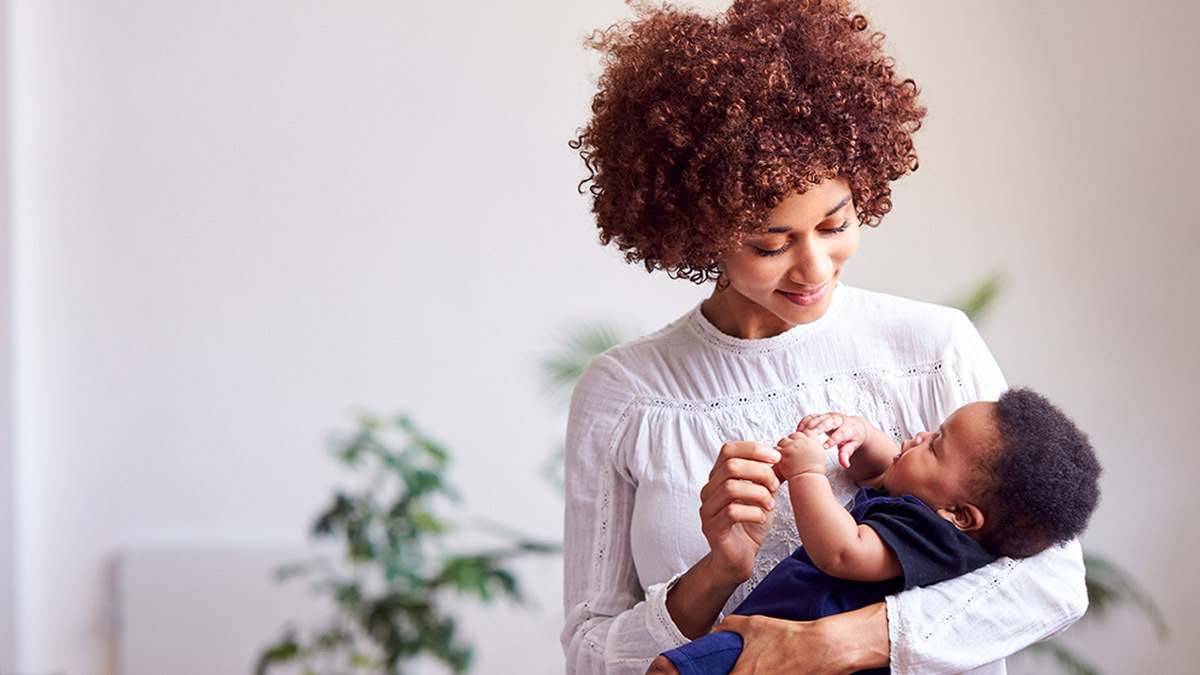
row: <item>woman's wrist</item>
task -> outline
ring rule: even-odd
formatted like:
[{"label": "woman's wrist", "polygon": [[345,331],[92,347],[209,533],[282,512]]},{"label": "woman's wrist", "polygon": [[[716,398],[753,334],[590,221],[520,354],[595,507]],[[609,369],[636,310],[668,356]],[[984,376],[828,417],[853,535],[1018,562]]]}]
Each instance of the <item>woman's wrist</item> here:
[{"label": "woman's wrist", "polygon": [[838,656],[839,662],[831,664],[831,672],[853,673],[860,670],[888,666],[890,662],[890,646],[885,602],[880,602],[852,611],[828,616],[817,621],[825,633],[826,643],[833,647],[829,652]]},{"label": "woman's wrist", "polygon": [[677,628],[687,638],[696,639],[707,634],[719,616],[724,604],[744,579],[736,579],[719,566],[710,552],[684,573],[667,593],[666,608]]}]

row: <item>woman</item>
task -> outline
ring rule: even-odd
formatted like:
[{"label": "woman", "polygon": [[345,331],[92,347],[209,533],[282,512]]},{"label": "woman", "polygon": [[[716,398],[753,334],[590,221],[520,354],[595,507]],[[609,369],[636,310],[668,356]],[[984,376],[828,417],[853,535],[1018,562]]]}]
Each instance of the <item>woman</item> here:
[{"label": "woman", "polygon": [[[841,410],[864,416],[897,438],[935,427],[949,412],[970,401],[996,398],[1005,388],[1002,375],[976,331],[959,311],[841,286],[840,275],[857,250],[860,224],[876,225],[890,207],[889,183],[917,167],[911,139],[923,116],[912,80],[900,80],[865,21],[840,0],[799,2],[739,1],[721,17],[709,18],[672,9],[651,10],[592,39],[607,56],[590,122],[576,143],[589,167],[601,241],[621,247],[628,260],[698,282],[717,281],[711,297],[674,324],[598,356],[575,389],[568,428],[565,590],[568,673],[643,672],[655,655],[706,633],[770,569],[799,544],[786,497],[770,466],[777,456],[771,446],[808,413]],[[882,604],[804,624],[758,617],[730,617],[719,626],[742,634],[746,646],[736,672],[846,672],[889,664],[896,672],[1003,672],[1003,656],[1066,628],[1087,608],[1080,551],[1076,543],[1020,562],[1005,559],[958,579],[900,594]],[[830,457],[831,478],[845,500],[853,487]]]}]

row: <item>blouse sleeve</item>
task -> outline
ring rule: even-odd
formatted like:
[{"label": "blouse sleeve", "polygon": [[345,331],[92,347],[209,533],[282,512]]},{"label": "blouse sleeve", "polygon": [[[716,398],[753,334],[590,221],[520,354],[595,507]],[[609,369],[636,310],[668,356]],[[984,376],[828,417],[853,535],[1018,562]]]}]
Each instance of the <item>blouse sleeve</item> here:
[{"label": "blouse sleeve", "polygon": [[[1022,560],[1002,558],[971,573],[927,587],[912,589],[886,599],[893,673],[958,673],[998,661],[1029,645],[1062,632],[1082,616],[1088,606],[1081,549],[1076,540]],[[941,419],[963,404],[978,400],[995,400],[1006,388],[1002,374],[975,328],[961,313],[956,319],[953,343],[945,362],[951,377],[949,385],[932,403]]]},{"label": "blouse sleeve", "polygon": [[630,432],[627,420],[633,397],[624,383],[621,366],[611,357],[600,355],[580,379],[573,394],[568,423],[565,472],[564,601],[566,620],[561,639],[566,655],[567,674],[644,673],[655,655],[687,643],[667,613],[665,601],[671,581],[642,590],[631,554],[630,531],[636,486],[628,472],[621,466],[617,449]]}]

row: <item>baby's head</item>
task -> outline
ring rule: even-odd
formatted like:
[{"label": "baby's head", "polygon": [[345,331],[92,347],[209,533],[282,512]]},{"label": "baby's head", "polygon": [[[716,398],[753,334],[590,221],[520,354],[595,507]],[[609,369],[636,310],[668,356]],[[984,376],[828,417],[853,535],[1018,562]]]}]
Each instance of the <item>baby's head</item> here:
[{"label": "baby's head", "polygon": [[900,453],[884,475],[884,485],[892,496],[913,495],[999,556],[1026,557],[1081,534],[1098,501],[1100,465],[1084,433],[1060,410],[1043,397],[1027,389],[1013,389],[1002,395],[997,402],[971,403],[955,411],[936,432],[925,432],[902,444]]}]

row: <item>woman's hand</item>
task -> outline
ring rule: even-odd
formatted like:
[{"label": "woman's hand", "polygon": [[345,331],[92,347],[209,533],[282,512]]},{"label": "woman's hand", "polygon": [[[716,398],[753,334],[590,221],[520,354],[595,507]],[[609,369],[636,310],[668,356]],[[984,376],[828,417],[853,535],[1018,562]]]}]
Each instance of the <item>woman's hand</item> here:
[{"label": "woman's hand", "polygon": [[745,441],[727,443],[722,447],[707,483],[702,489],[700,513],[703,533],[709,543],[714,570],[736,585],[750,577],[758,550],[765,539],[773,521],[776,491],[780,483],[772,466],[782,457],[778,451],[766,445]]},{"label": "woman's hand", "polygon": [[760,616],[729,615],[715,630],[736,632],[743,637],[743,650],[731,675],[771,675],[775,674],[802,675],[813,673],[852,673],[859,670],[889,665],[889,645],[885,604],[878,603],[850,612],[832,615],[815,621],[797,622]]},{"label": "woman's hand", "polygon": [[711,551],[680,577],[667,594],[666,607],[680,632],[691,640],[708,633],[726,601],[739,584],[749,578],[759,548],[766,537],[773,520],[776,490],[780,486],[772,465],[781,459],[778,451],[762,444],[742,441],[723,445],[706,484],[700,492],[702,529]]}]

